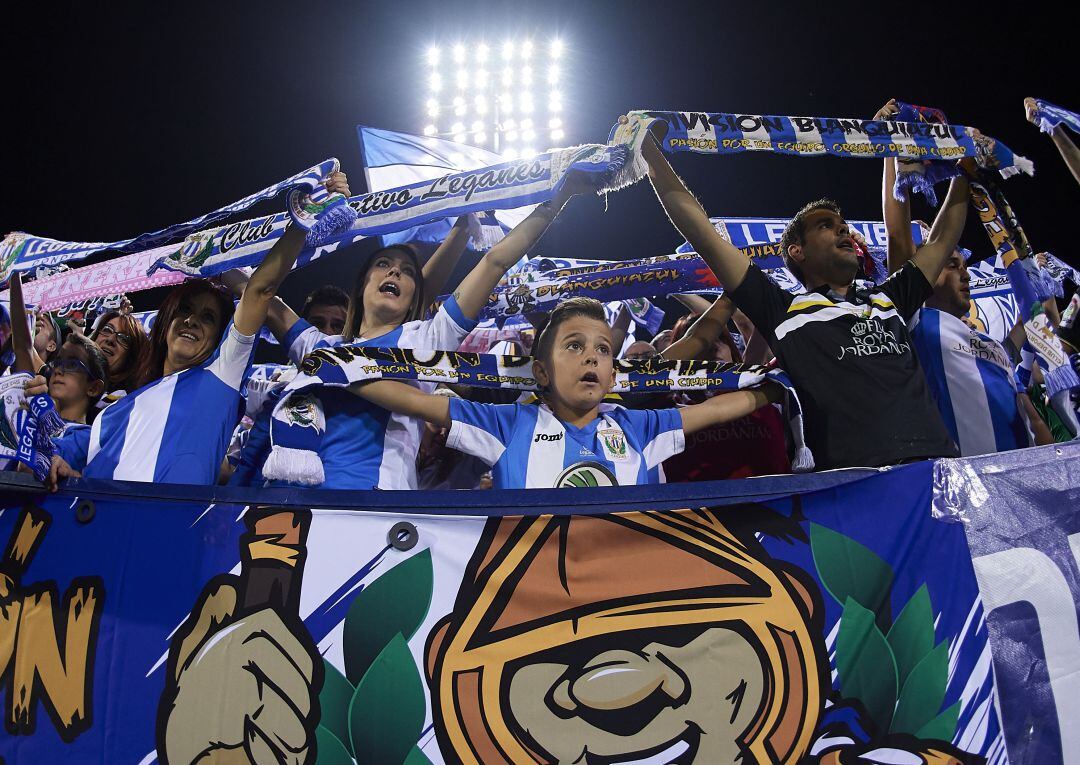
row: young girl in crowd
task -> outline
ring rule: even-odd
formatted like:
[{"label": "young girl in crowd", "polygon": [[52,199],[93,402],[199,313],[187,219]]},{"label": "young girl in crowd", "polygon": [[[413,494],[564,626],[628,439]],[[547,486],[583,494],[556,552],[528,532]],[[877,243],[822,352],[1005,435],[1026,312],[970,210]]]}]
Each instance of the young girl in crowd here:
[{"label": "young girl in crowd", "polygon": [[106,357],[98,346],[83,335],[72,332],[49,364],[48,392],[61,418],[70,425],[87,425],[98,402],[105,390],[107,371]]},{"label": "young girl in crowd", "polygon": [[781,389],[770,383],[757,390],[738,390],[682,409],[632,410],[602,402],[615,383],[612,333],[601,302],[587,298],[570,298],[555,308],[536,343],[532,373],[542,389],[542,405],[483,404],[427,394],[396,381],[382,380],[352,385],[347,390],[387,409],[450,428],[447,445],[492,464],[495,488],[531,488],[661,483],[659,463],[684,449],[685,435],[743,416],[779,397]]},{"label": "young girl in crowd", "polygon": [[[556,198],[539,206],[495,246],[488,251],[431,320],[419,319],[431,294],[425,296],[425,278],[411,247],[395,245],[376,251],[360,271],[353,286],[345,329],[342,336],[326,336],[291,312],[271,318],[270,327],[288,349],[290,359],[296,363],[315,348],[347,344],[427,350],[456,350],[476,324],[477,316],[501,278],[536,243],[572,195],[591,189],[570,178]],[[273,485],[302,485],[333,489],[417,489],[416,459],[422,435],[423,420],[405,413],[393,413],[338,388],[324,387],[313,394],[324,415],[325,429],[318,451],[318,464],[299,459],[288,450],[272,447],[262,473]],[[432,392],[434,384],[416,381],[411,390]],[[459,222],[451,237],[465,236],[464,222]],[[454,247],[459,252],[464,249],[464,237]]]},{"label": "young girl in crowd", "polygon": [[[59,453],[54,459],[50,481],[54,488],[57,478],[83,474],[92,478],[213,485],[240,410],[242,385],[250,370],[257,334],[264,321],[269,304],[304,246],[305,231],[291,225],[254,273],[234,313],[232,299],[205,280],[193,280],[176,287],[163,302],[149,340],[149,349],[136,373],[136,383],[141,386],[100,413],[86,439],[70,433],[57,441]],[[328,191],[350,194],[344,173],[334,173],[326,183]]]}]

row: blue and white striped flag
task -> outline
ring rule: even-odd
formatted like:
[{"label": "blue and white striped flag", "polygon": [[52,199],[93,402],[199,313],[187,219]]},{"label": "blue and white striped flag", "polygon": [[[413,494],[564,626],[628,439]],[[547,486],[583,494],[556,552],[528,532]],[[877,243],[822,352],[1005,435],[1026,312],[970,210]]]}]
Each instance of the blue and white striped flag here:
[{"label": "blue and white striped flag", "polygon": [[[380,129],[359,125],[357,129],[368,192],[375,192],[436,179],[443,176],[499,164],[505,160],[499,154],[480,148],[438,138]],[[383,234],[382,238],[385,245],[409,242],[440,243],[446,238],[456,219],[445,218],[396,232]],[[528,205],[520,208],[495,211],[493,215],[485,213],[478,216],[484,229],[483,241],[490,246],[530,214],[535,205]],[[472,241],[473,249],[479,249],[475,236]]]}]

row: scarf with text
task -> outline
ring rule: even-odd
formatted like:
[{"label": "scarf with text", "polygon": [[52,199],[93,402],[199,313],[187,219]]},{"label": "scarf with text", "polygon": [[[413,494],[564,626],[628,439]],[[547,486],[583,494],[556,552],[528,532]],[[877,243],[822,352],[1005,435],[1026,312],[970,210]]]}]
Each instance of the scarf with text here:
[{"label": "scarf with text", "polygon": [[1037,291],[1032,283],[1024,260],[1033,260],[1033,250],[1012,208],[997,185],[983,174],[970,180],[970,203],[977,213],[985,231],[1008,277],[1019,306],[1019,315],[1024,324],[1027,341],[1043,371],[1048,395],[1052,397],[1060,392],[1080,386],[1080,377],[1072,366],[1059,338],[1050,324]]},{"label": "scarf with text", "polygon": [[972,156],[981,166],[997,169],[1004,178],[1020,172],[1034,174],[1034,166],[1029,160],[1014,153],[1003,144],[968,127],[937,123],[741,114],[643,110],[631,112],[612,128],[611,141],[641,145],[642,133],[658,123],[666,130],[659,144],[666,153],[687,152],[722,154],[762,151],[801,156],[831,155],[840,157],[869,158],[894,157],[911,160],[957,160]]},{"label": "scarf with text", "polygon": [[[339,168],[337,159],[329,159],[242,199],[186,222],[172,225],[158,231],[141,234],[132,238],[108,243],[65,242],[18,232],[9,233],[0,244],[0,283],[5,282],[12,271],[24,271],[83,259],[93,254],[107,250],[123,253],[128,253],[154,248],[169,242],[181,239],[222,219],[250,208],[255,204],[292,191],[313,195],[310,204],[297,195],[289,207],[294,209],[298,224],[307,229],[312,229],[323,211],[338,208],[340,195],[328,195],[322,188],[322,181]],[[331,221],[340,222],[342,213],[334,212]],[[316,234],[326,233],[324,229],[317,229]]]},{"label": "scarf with text", "polygon": [[0,377],[0,404],[3,408],[3,415],[0,419],[0,458],[14,459],[30,468],[37,479],[43,481],[49,474],[52,457],[56,452],[52,439],[64,433],[64,423],[57,412],[51,398],[45,394],[27,397],[23,386],[34,376],[26,373],[17,373]]},{"label": "scarf with text", "polygon": [[[265,478],[317,486],[325,480],[319,452],[326,429],[326,417],[317,392],[320,386],[343,387],[359,382],[382,379],[421,381],[536,392],[540,388],[532,373],[532,356],[501,356],[450,351],[415,351],[405,349],[345,345],[314,350],[301,362],[297,376],[285,387],[273,411],[271,426],[271,451],[263,470]],[[616,360],[614,393],[667,392],[697,390],[740,390],[773,381],[787,388],[787,415],[797,447],[792,469],[800,472],[813,469],[813,458],[803,439],[801,407],[789,379],[782,370],[706,361],[669,361],[657,358],[641,361]]]}]

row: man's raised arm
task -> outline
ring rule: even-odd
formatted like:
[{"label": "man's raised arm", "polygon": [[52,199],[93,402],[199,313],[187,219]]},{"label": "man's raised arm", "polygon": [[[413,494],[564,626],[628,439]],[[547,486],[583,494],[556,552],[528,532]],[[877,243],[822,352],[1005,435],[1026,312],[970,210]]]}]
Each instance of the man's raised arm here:
[{"label": "man's raised arm", "polygon": [[749,260],[742,252],[724,239],[715,229],[702,206],[671,167],[653,137],[649,136],[645,140],[642,147],[643,156],[648,165],[650,180],[662,206],[675,227],[709,266],[725,289],[735,289],[741,284],[749,266]]},{"label": "man's raised arm", "polygon": [[948,258],[956,249],[966,221],[970,190],[970,184],[965,174],[952,179],[947,197],[938,212],[926,242],[919,248],[911,259],[920,269],[931,285],[935,283]]}]

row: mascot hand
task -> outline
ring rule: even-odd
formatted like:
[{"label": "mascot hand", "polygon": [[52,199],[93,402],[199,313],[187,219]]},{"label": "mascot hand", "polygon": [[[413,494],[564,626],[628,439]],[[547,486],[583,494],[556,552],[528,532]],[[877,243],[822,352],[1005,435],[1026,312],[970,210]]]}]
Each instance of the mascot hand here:
[{"label": "mascot hand", "polygon": [[238,597],[235,584],[222,583],[207,596],[198,612],[192,614],[173,640],[173,676],[169,678],[172,703],[165,707],[163,760],[171,765],[253,763],[305,763],[313,753],[314,727],[312,716],[318,689],[312,688],[317,652],[291,632],[276,612],[268,608],[234,619]]}]

